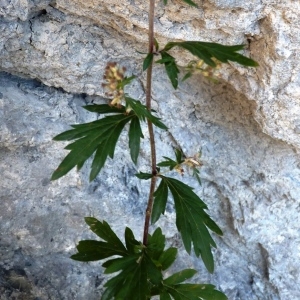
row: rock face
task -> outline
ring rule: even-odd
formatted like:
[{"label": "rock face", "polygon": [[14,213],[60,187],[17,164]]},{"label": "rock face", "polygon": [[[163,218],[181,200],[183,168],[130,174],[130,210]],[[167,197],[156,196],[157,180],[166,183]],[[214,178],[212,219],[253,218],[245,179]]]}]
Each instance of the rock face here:
[{"label": "rock face", "polygon": [[[100,263],[82,264],[69,259],[80,239],[93,238],[82,218],[91,215],[108,221],[121,237],[125,226],[132,227],[137,237],[141,236],[148,188],[134,176],[137,170],[147,171],[150,154],[146,131],[138,166],[132,163],[128,152],[126,135],[122,135],[113,161],[108,161],[104,169],[94,182],[88,183],[88,166],[79,173],[73,171],[58,181],[50,182],[51,174],[65,155],[62,143],[52,142],[52,137],[68,128],[68,124],[94,120],[98,117],[83,110],[81,106],[87,103],[102,103],[106,101],[101,83],[105,64],[110,61],[117,61],[139,77],[128,90],[129,95],[144,100],[144,76],[141,71],[142,56],[136,51],[147,52],[147,1],[79,0],[39,0],[5,1],[0,2],[0,145],[0,196],[2,208],[0,214],[0,299],[99,299],[103,290],[104,278]],[[223,67],[220,83],[214,84],[196,76],[180,84],[179,89],[174,92],[161,66],[155,66],[153,104],[169,128],[168,132],[156,131],[159,156],[172,156],[172,146],[180,145],[186,155],[192,156],[202,147],[203,167],[201,173],[202,187],[185,175],[185,181],[196,187],[196,191],[207,204],[211,215],[223,229],[224,237],[216,240],[218,247],[215,252],[216,270],[213,275],[207,274],[201,261],[186,254],[176,231],[174,212],[171,201],[165,216],[159,221],[170,244],[181,247],[176,268],[194,267],[199,271],[197,282],[212,282],[227,295],[230,300],[289,300],[300,299],[300,242],[299,238],[300,210],[300,137],[300,67],[299,63],[300,33],[300,5],[298,1],[289,0],[283,1],[199,0],[197,9],[189,7],[180,1],[169,1],[167,7],[157,0],[155,26],[158,39],[162,45],[169,40],[200,40],[228,44],[247,43],[245,54],[259,62],[260,68],[246,69],[233,64]],[[184,65],[186,61],[179,57],[179,64]]]}]

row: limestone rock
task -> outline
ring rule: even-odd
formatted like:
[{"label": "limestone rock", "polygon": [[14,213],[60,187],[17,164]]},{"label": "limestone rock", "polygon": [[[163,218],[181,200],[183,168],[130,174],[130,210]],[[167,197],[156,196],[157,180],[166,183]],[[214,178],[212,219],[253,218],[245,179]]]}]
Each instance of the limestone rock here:
[{"label": "limestone rock", "polygon": [[[127,91],[134,97],[144,99],[144,86],[141,65],[143,58],[137,51],[147,52],[147,1],[109,0],[63,0],[7,1],[0,2],[0,70],[4,71],[0,78],[0,200],[3,208],[0,213],[1,238],[0,243],[0,299],[11,299],[17,295],[30,299],[100,299],[104,281],[100,264],[81,264],[68,258],[74,251],[75,243],[82,238],[92,238],[83,221],[84,216],[91,215],[108,221],[122,237],[125,224],[133,228],[138,238],[141,234],[147,189],[134,175],[137,170],[147,170],[150,152],[146,133],[138,166],[134,166],[127,151],[126,135],[122,135],[114,161],[109,161],[105,168],[94,182],[88,184],[88,165],[79,173],[73,172],[56,182],[49,182],[51,174],[65,154],[62,144],[51,141],[52,137],[66,129],[68,124],[93,120],[97,116],[85,112],[80,106],[89,103],[106,101],[101,83],[105,64],[110,61],[116,61],[127,67],[128,72],[140,76]],[[299,186],[300,82],[299,52],[300,40],[300,5],[297,0],[275,1],[210,0],[198,1],[199,9],[192,8],[179,1],[169,1],[167,7],[157,0],[155,26],[159,42],[163,45],[169,40],[199,40],[230,44],[247,43],[245,53],[259,62],[260,68],[248,69],[232,64],[223,68],[220,84],[212,84],[198,76],[180,84],[178,90],[173,90],[161,66],[157,65],[154,72],[154,106],[170,128],[167,133],[156,131],[158,150],[161,156],[172,156],[172,146],[180,145],[187,155],[193,155],[202,147],[204,165],[201,174],[204,184],[200,187],[186,175],[185,180],[194,187],[208,205],[210,213],[223,228],[224,237],[217,240],[218,248],[215,252],[216,272],[209,276],[197,258],[188,256],[181,247],[176,268],[193,266],[199,270],[198,281],[211,282],[224,291],[230,300],[289,300],[300,299],[299,218]],[[160,221],[170,244],[182,245],[175,229],[173,208],[170,203],[166,215]],[[186,62],[186,56],[177,59],[183,67]]]}]

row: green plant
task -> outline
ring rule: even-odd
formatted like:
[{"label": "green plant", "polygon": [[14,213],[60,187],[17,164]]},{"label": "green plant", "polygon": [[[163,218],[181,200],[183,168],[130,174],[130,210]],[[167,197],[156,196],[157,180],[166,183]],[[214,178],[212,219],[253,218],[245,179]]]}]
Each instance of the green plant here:
[{"label": "green plant", "polygon": [[[191,253],[192,247],[196,256],[201,257],[208,271],[212,273],[214,269],[212,250],[216,245],[210,234],[210,230],[221,236],[222,231],[206,212],[207,206],[194,192],[192,188],[179,180],[165,175],[160,169],[166,168],[170,171],[175,170],[181,173],[184,167],[192,168],[193,174],[200,183],[199,170],[201,163],[198,157],[185,157],[179,149],[175,149],[175,158],[164,157],[164,161],[157,163],[153,125],[167,131],[167,127],[151,108],[151,90],[153,62],[157,55],[161,57],[154,63],[163,64],[172,85],[176,89],[178,85],[179,68],[170,51],[175,46],[189,52],[197,58],[187,65],[187,72],[183,78],[184,81],[196,71],[213,79],[221,63],[235,62],[245,66],[257,66],[256,62],[236,52],[243,49],[243,45],[226,46],[214,43],[194,41],[169,42],[162,49],[154,37],[153,23],[154,15],[154,0],[150,0],[149,11],[149,49],[143,63],[143,70],[147,72],[146,105],[126,94],[124,89],[135,77],[125,77],[125,69],[114,63],[109,63],[106,68],[104,78],[105,82],[103,86],[111,100],[110,104],[84,106],[86,110],[105,116],[96,121],[84,124],[72,125],[72,129],[57,135],[53,140],[62,141],[73,141],[64,149],[71,150],[52,175],[52,180],[59,179],[76,166],[79,170],[89,157],[93,156],[90,175],[90,180],[95,179],[109,157],[113,158],[116,144],[121,133],[129,123],[128,136],[130,154],[133,162],[137,162],[140,149],[140,141],[143,136],[140,122],[147,122],[150,139],[151,153],[151,172],[135,174],[139,179],[151,181],[147,208],[145,218],[143,242],[136,240],[130,227],[125,229],[125,244],[123,244],[108,224],[91,217],[84,218],[89,227],[102,241],[84,240],[79,242],[76,254],[72,255],[72,259],[85,262],[107,259],[102,265],[106,274],[119,272],[105,283],[106,290],[102,296],[102,300],[115,299],[146,300],[158,294],[161,300],[201,299],[210,300],[222,300],[228,298],[211,284],[182,283],[195,275],[196,271],[192,269],[185,269],[164,279],[163,272],[172,265],[176,258],[177,249],[172,247],[165,250],[165,238],[160,227],[149,235],[150,221],[153,225],[165,211],[168,196],[171,195],[174,201],[176,214],[176,226],[181,235],[186,252]],[[196,6],[192,0],[183,0],[188,4]]]}]

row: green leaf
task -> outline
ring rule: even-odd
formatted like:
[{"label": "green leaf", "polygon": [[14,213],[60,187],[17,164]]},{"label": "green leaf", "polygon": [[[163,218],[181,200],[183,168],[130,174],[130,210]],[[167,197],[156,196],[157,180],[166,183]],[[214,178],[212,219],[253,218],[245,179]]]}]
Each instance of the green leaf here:
[{"label": "green leaf", "polygon": [[164,291],[160,294],[160,300],[172,300],[172,299],[168,293]]},{"label": "green leaf", "polygon": [[158,63],[163,63],[165,66],[166,71],[169,78],[174,88],[176,89],[178,85],[178,76],[179,70],[176,64],[175,60],[176,59],[167,53],[168,52],[162,51],[161,53],[162,59],[155,62]]},{"label": "green leaf", "polygon": [[196,7],[198,6],[192,1],[190,0],[183,0],[183,1],[191,6]]},{"label": "green leaf", "polygon": [[82,261],[92,261],[99,260],[110,257],[115,255],[122,256],[127,256],[128,254],[127,250],[123,244],[117,236],[106,221],[101,222],[94,218],[90,217],[85,218],[86,223],[90,226],[91,231],[92,231],[102,239],[107,242],[100,241],[86,240],[80,241],[77,247],[78,253],[71,256],[72,259]]},{"label": "green leaf", "polygon": [[161,228],[157,228],[151,236],[149,233],[148,237],[147,252],[149,254],[152,259],[157,260],[163,252],[165,245],[165,237],[162,233],[162,232]]},{"label": "green leaf", "polygon": [[64,148],[71,151],[64,159],[52,175],[51,180],[55,180],[65,175],[66,174],[77,165],[82,166],[85,161],[96,152],[92,165],[92,170],[90,176],[91,180],[95,178],[103,166],[108,156],[113,158],[115,146],[120,134],[124,127],[134,116],[134,114],[125,115],[123,114],[117,114],[119,115],[107,116],[102,119],[89,123],[71,126],[74,128],[65,132],[55,137],[54,140],[65,140],[78,139]]},{"label": "green leaf", "polygon": [[216,63],[212,59],[213,57],[220,61],[224,63],[228,63],[228,61],[233,61],[245,66],[255,67],[258,66],[258,63],[251,59],[236,52],[243,49],[245,45],[240,45],[228,46],[216,43],[212,43],[193,41],[187,41],[185,42],[169,42],[165,47],[164,51],[167,51],[176,46],[180,47],[188,51],[202,60],[209,66],[216,67]]},{"label": "green leaf", "polygon": [[145,59],[144,58],[143,67],[143,71],[147,70],[148,66],[149,67],[153,60],[154,54],[152,53],[148,53]]},{"label": "green leaf", "polygon": [[171,171],[172,170],[179,164],[177,162],[169,158],[164,156],[163,158],[167,159],[166,160],[161,162],[157,164],[157,166],[162,167],[169,167]]},{"label": "green leaf", "polygon": [[131,83],[131,81],[135,78],[137,77],[134,75],[133,75],[129,77],[125,77],[122,81],[122,82],[118,84],[118,88],[123,88],[123,90],[125,86]]},{"label": "green leaf", "polygon": [[119,250],[121,249],[115,248],[112,244],[100,241],[88,240],[81,240],[77,246],[77,249],[78,253],[71,256],[72,259],[85,262],[92,261],[96,261],[100,260],[116,255],[124,255],[127,253]]},{"label": "green leaf", "polygon": [[221,292],[217,290],[215,290],[215,286],[207,284],[190,284],[186,283],[188,284],[180,284],[172,286],[166,286],[166,290],[170,293],[175,300],[179,299],[182,300],[227,300],[227,297]]},{"label": "green leaf", "polygon": [[93,232],[102,239],[113,245],[117,250],[118,248],[120,252],[126,252],[126,249],[121,241],[114,232],[106,221],[101,222],[95,218],[91,217],[85,217],[85,220],[86,224],[90,226],[90,230]]},{"label": "green leaf", "polygon": [[133,233],[131,229],[127,227],[126,226],[125,233],[125,241],[128,253],[136,253],[136,246],[139,246],[140,244],[135,238]]},{"label": "green leaf", "polygon": [[142,138],[144,137],[141,129],[140,122],[138,117],[134,117],[131,121],[129,131],[129,145],[131,157],[134,163],[135,163],[136,165],[139,154],[140,148],[140,138]]},{"label": "green leaf", "polygon": [[168,129],[165,124],[162,123],[159,118],[152,115],[145,105],[144,105],[139,101],[131,98],[127,96],[125,96],[125,98],[127,106],[129,106],[139,118],[144,121],[146,118],[151,121],[154,125],[162,129],[166,130]]},{"label": "green leaf", "polygon": [[196,256],[200,255],[208,271],[212,273],[214,269],[214,265],[211,247],[216,247],[216,245],[209,233],[207,227],[209,228],[218,234],[222,233],[221,229],[211,219],[208,214],[203,210],[208,208],[203,201],[193,192],[192,188],[181,182],[175,179],[161,176],[162,180],[166,183],[171,192],[175,202],[176,218],[176,223],[178,230],[181,234],[184,245],[189,254],[191,250],[191,244],[193,244]]},{"label": "green leaf", "polygon": [[112,106],[105,104],[101,104],[99,105],[91,105],[83,106],[83,108],[91,112],[95,112],[100,114],[115,113],[125,113],[126,111],[125,107],[123,106],[120,107]]},{"label": "green leaf", "polygon": [[200,173],[198,169],[194,168],[193,169],[193,175],[197,180],[200,186],[202,185],[201,179],[199,175],[199,173]]},{"label": "green leaf", "polygon": [[160,263],[162,267],[162,270],[165,270],[169,268],[174,262],[176,258],[177,254],[177,248],[172,247],[170,248],[169,248],[161,254],[158,260]]},{"label": "green leaf", "polygon": [[148,280],[153,284],[157,284],[162,281],[162,277],[161,273],[157,268],[150,258],[144,253],[139,254],[131,255],[127,257],[117,259],[112,262],[106,271],[106,273],[110,273],[114,272],[121,271],[118,275],[108,281],[105,285],[106,289],[102,297],[104,300],[113,298],[118,299],[146,300],[150,298],[150,291],[149,287]]},{"label": "green leaf", "polygon": [[154,194],[154,201],[151,218],[151,223],[154,224],[159,218],[161,214],[164,214],[166,206],[168,195],[168,187],[166,182],[164,181],[166,180],[161,180],[161,181],[157,189]]},{"label": "green leaf", "polygon": [[192,269],[186,269],[176,273],[169,277],[164,280],[164,284],[169,285],[175,285],[185,281],[190,278],[194,276],[197,272],[196,270]]},{"label": "green leaf", "polygon": [[150,173],[145,173],[141,172],[134,175],[136,176],[136,177],[140,179],[147,180],[153,177],[154,176]]}]

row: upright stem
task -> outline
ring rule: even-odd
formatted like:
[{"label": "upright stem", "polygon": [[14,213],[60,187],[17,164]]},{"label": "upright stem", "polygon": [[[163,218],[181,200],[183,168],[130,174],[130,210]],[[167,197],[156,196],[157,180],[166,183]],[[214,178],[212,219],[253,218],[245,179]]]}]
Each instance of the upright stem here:
[{"label": "upright stem", "polygon": [[[156,180],[156,154],[155,141],[153,127],[152,123],[148,119],[147,121],[150,140],[151,154],[151,162],[152,174],[154,175],[151,179],[148,203],[146,211],[144,228],[143,243],[146,246],[148,242],[148,236],[151,214],[152,214],[153,200],[153,195],[155,190]],[[154,43],[154,14],[155,0],[149,0],[149,29],[148,53],[153,53]],[[149,111],[151,109],[151,100],[152,78],[152,69],[153,65],[151,61],[151,63],[147,70],[147,74],[146,97],[146,105]]]}]

